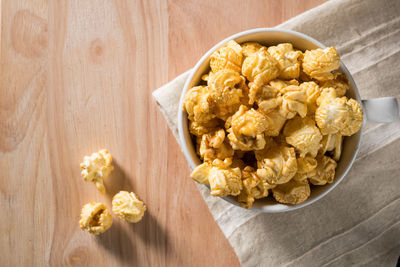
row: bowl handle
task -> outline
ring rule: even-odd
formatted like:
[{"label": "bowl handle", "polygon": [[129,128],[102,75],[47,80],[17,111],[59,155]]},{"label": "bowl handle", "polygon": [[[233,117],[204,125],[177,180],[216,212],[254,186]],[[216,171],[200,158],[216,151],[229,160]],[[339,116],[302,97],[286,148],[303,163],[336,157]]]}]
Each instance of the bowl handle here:
[{"label": "bowl handle", "polygon": [[377,98],[362,100],[362,103],[364,111],[365,119],[367,123],[387,123],[394,122],[399,120],[399,112],[397,99],[393,97],[383,97],[381,98]]}]

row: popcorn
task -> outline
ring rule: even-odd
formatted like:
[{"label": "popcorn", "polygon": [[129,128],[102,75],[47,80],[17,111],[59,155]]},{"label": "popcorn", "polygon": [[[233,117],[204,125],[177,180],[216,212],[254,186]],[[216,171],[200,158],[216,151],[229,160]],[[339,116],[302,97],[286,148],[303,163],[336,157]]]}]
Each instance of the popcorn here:
[{"label": "popcorn", "polygon": [[292,180],[284,184],[281,184],[272,189],[272,192],[275,199],[277,201],[284,204],[292,204],[292,205],[301,203],[307,200],[311,193],[309,184],[307,180],[300,181]]},{"label": "popcorn", "polygon": [[112,217],[107,208],[105,204],[101,203],[97,203],[91,202],[92,203],[85,204],[82,209],[81,214],[81,218],[79,222],[81,229],[87,231],[92,234],[99,234],[104,232],[110,228],[112,224]]},{"label": "popcorn", "polygon": [[229,144],[225,137],[225,133],[224,129],[219,129],[217,131],[203,135],[201,140],[199,149],[199,153],[201,157],[205,161],[212,161],[217,158],[224,160],[225,158],[229,158],[233,156],[234,152],[232,148]]},{"label": "popcorn", "polygon": [[304,54],[303,63],[302,62],[303,71],[312,78],[319,81],[323,81],[330,80],[334,78],[334,76],[331,72],[338,69],[340,66],[340,61],[339,56],[337,50],[333,47],[328,47],[324,49],[307,50]]},{"label": "popcorn", "polygon": [[233,168],[231,167],[232,161],[231,159],[226,159],[223,161],[217,159],[210,163],[204,163],[195,168],[192,173],[191,176],[193,179],[201,183],[210,185],[211,193],[212,196],[225,196],[230,195],[234,196],[239,195],[242,189],[241,172],[240,168],[237,167]]},{"label": "popcorn", "polygon": [[230,126],[227,131],[229,132],[228,137],[233,148],[233,149],[246,151],[256,149],[254,150],[258,150],[264,148],[265,144],[265,138],[263,133],[266,129],[267,123],[265,116],[261,113],[253,109],[249,109],[245,106],[241,106],[239,109],[232,117],[229,124]]},{"label": "popcorn", "polygon": [[240,72],[243,60],[242,47],[233,40],[231,40],[224,46],[220,48],[211,55],[210,60],[210,67],[213,72],[217,72],[223,69],[227,69],[235,71]]},{"label": "popcorn", "polygon": [[344,96],[349,88],[349,83],[345,75],[337,71],[340,66],[339,55],[334,47],[303,52],[294,49],[292,44],[287,43],[266,47],[258,43],[250,42],[239,45],[234,41],[230,41],[212,54],[210,61],[211,70],[201,76],[202,83],[207,82],[207,86],[195,86],[186,93],[183,108],[188,113],[189,129],[196,147],[196,151],[203,163],[193,170],[191,177],[199,183],[209,185],[213,196],[238,195],[238,202],[242,207],[251,208],[256,199],[268,197],[268,191],[272,188],[273,196],[278,202],[286,204],[297,204],[306,200],[310,194],[310,182],[318,186],[333,182],[337,163],[341,156],[343,137],[352,135],[360,130],[363,120],[363,112],[359,102]]},{"label": "popcorn", "polygon": [[117,215],[120,218],[128,222],[135,223],[140,221],[144,215],[146,210],[146,206],[135,193],[131,192],[121,191],[115,195],[112,200],[112,209],[113,213]]},{"label": "popcorn", "polygon": [[296,157],[294,149],[286,146],[280,146],[273,144],[271,146],[264,149],[260,151],[255,151],[255,155],[257,160],[258,169],[257,170],[257,175],[272,185],[286,183],[296,174],[297,170],[297,164]]},{"label": "popcorn", "polygon": [[315,121],[308,117],[301,118],[296,116],[295,118],[287,122],[284,128],[283,133],[286,137],[286,142],[294,147],[301,157],[305,157],[307,155],[314,157],[316,156],[320,147],[320,141],[322,140],[322,136],[319,130],[315,125]]},{"label": "popcorn", "polygon": [[184,99],[183,106],[184,111],[186,111],[188,115],[188,119],[192,121],[201,122],[207,122],[216,117],[213,111],[213,105],[210,93],[209,87],[205,86],[196,86],[187,91]]},{"label": "popcorn", "polygon": [[278,65],[281,72],[278,78],[285,79],[291,79],[298,78],[300,73],[300,60],[302,57],[302,51],[294,51],[292,44],[288,43],[284,43],[276,46],[272,46],[268,48],[268,52],[278,61]]},{"label": "popcorn", "polygon": [[256,171],[251,166],[247,166],[242,170],[242,175],[243,189],[238,197],[238,201],[241,206],[247,209],[251,208],[256,198],[257,199],[263,198],[268,196],[268,190],[276,186],[271,185],[257,176]]},{"label": "popcorn", "polygon": [[112,162],[112,157],[110,153],[105,149],[103,149],[89,156],[85,156],[80,166],[82,170],[81,174],[84,180],[90,182],[94,182],[97,188],[103,196],[106,192],[104,185],[103,180],[108,177],[108,176],[113,169]]},{"label": "popcorn", "polygon": [[334,179],[335,174],[335,170],[337,165],[336,161],[329,157],[324,155],[320,155],[315,159],[317,160],[317,164],[316,171],[315,175],[309,177],[309,180],[312,184],[317,185],[324,185],[327,183],[332,183]]},{"label": "popcorn", "polygon": [[315,120],[323,135],[339,133],[345,136],[349,136],[355,133],[360,130],[362,124],[363,118],[363,113],[361,108],[358,102],[352,99],[347,99],[347,97],[343,97],[339,98],[329,99],[322,102],[320,106],[317,109],[315,115]]}]

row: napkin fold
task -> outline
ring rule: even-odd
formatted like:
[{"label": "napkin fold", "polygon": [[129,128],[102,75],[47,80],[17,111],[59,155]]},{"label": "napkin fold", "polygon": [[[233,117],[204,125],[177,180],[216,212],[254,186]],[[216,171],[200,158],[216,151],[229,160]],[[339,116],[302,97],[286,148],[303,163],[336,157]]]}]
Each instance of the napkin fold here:
[{"label": "napkin fold", "polygon": [[[208,187],[197,185],[214,218],[234,249],[243,266],[347,266],[352,265],[375,266],[395,266],[400,253],[400,152],[400,122],[388,124],[368,125],[364,128],[360,152],[351,170],[343,181],[330,193],[322,199],[304,208],[290,212],[274,214],[266,214],[240,208],[221,199],[210,196]],[[327,45],[337,47],[343,61],[353,76],[363,99],[386,96],[400,97],[400,75],[398,66],[400,61],[400,0],[333,0],[293,18],[277,27],[301,32],[311,36]],[[178,142],[177,117],[179,99],[185,82],[190,72],[189,70],[162,87],[153,92],[153,96]]]}]

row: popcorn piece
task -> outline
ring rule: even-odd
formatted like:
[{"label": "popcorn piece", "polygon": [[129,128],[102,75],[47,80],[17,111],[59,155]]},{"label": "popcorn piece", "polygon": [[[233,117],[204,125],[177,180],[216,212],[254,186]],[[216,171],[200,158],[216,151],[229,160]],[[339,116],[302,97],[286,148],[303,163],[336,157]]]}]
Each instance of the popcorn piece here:
[{"label": "popcorn piece", "polygon": [[286,118],[289,119],[293,118],[298,113],[300,117],[304,117],[308,114],[307,113],[306,94],[305,93],[299,86],[291,85],[286,87],[281,91],[284,92],[282,96],[282,102],[280,110],[281,115]]},{"label": "popcorn piece", "polygon": [[296,80],[295,79],[287,81],[282,80],[278,79],[277,79],[270,81],[269,85],[277,90],[282,94],[286,93],[287,91],[286,92],[285,88],[291,85],[298,86],[299,86],[299,82]]},{"label": "popcorn piece", "polygon": [[210,93],[209,87],[205,86],[196,86],[187,91],[184,100],[183,104],[183,108],[188,114],[188,119],[193,121],[200,122],[207,122],[216,117],[213,111],[213,105]]},{"label": "popcorn piece", "polygon": [[271,145],[271,146],[264,149],[260,151],[255,151],[255,155],[258,163],[257,175],[272,185],[278,184],[282,184],[287,182],[296,174],[297,170],[297,164],[296,157],[294,149],[286,146]]},{"label": "popcorn piece", "polygon": [[219,129],[217,131],[203,135],[200,144],[199,150],[201,158],[205,161],[212,161],[217,158],[222,160],[233,156],[234,152],[228,141],[225,138],[225,133],[224,129]]},{"label": "popcorn piece", "polygon": [[314,82],[305,82],[300,84],[300,89],[304,91],[306,95],[306,100],[305,102],[307,106],[307,114],[310,115],[314,114],[316,110],[317,106],[316,100],[320,97],[321,91],[321,90],[318,85]]},{"label": "popcorn piece", "polygon": [[112,162],[112,157],[110,153],[105,149],[103,149],[89,156],[85,156],[80,166],[82,170],[81,174],[84,180],[90,182],[94,182],[97,188],[103,196],[105,194],[106,190],[104,186],[103,180],[108,177],[108,176],[113,169]]},{"label": "popcorn piece", "polygon": [[87,231],[92,234],[99,234],[104,232],[110,228],[112,224],[112,217],[107,208],[105,204],[101,203],[97,203],[91,202],[92,203],[85,204],[82,209],[81,214],[81,218],[79,222],[81,229]]},{"label": "popcorn piece", "polygon": [[278,65],[281,72],[278,78],[287,79],[291,79],[298,78],[300,73],[300,60],[302,56],[302,51],[294,51],[292,44],[288,43],[284,43],[276,46],[272,46],[268,48],[268,52],[278,61]]},{"label": "popcorn piece", "polygon": [[196,167],[192,172],[190,177],[199,183],[208,185],[209,183],[208,176],[209,178],[209,173],[212,167],[212,163],[208,162],[204,162]]},{"label": "popcorn piece", "polygon": [[265,144],[265,138],[263,133],[266,129],[267,123],[265,116],[261,113],[253,109],[249,109],[245,106],[241,106],[237,112],[232,116],[230,123],[230,127],[227,131],[229,132],[228,137],[232,146],[236,150],[244,150],[244,151],[256,149],[257,150],[264,148]]},{"label": "popcorn piece", "polygon": [[115,195],[112,200],[112,209],[113,213],[117,215],[120,218],[128,222],[135,223],[139,222],[143,217],[146,210],[146,206],[136,194],[132,192],[130,193],[126,191],[121,191]]},{"label": "popcorn piece", "polygon": [[323,101],[316,111],[315,116],[315,120],[323,135],[339,133],[342,135],[348,136],[353,134],[360,130],[362,123],[363,119],[363,115],[362,110],[358,102],[353,99],[348,100],[345,96],[341,98],[330,99]]},{"label": "popcorn piece", "polygon": [[249,86],[251,90],[258,90],[258,88],[264,85],[270,81],[278,77],[280,71],[279,70],[278,63],[267,51],[261,50],[259,52],[248,56],[245,59],[242,66],[242,73],[250,82]]},{"label": "popcorn piece", "polygon": [[321,92],[319,97],[317,98],[316,102],[317,106],[319,106],[324,102],[328,101],[333,100],[336,98],[337,98],[337,93],[335,89],[331,87],[327,87],[329,88],[323,88]]},{"label": "popcorn piece", "polygon": [[270,100],[277,97],[278,91],[277,89],[271,86],[265,85],[263,86],[257,87],[253,87],[249,89],[249,103],[251,106],[255,102],[258,104],[263,101]]},{"label": "popcorn piece", "polygon": [[223,69],[229,69],[238,72],[240,72],[243,60],[242,47],[237,43],[233,40],[231,40],[224,46],[220,48],[211,55],[210,60],[210,66],[213,72],[217,72]]},{"label": "popcorn piece", "polygon": [[333,47],[328,47],[324,49],[307,50],[304,54],[303,63],[302,62],[303,71],[312,78],[313,78],[319,81],[323,81],[330,80],[334,78],[334,76],[331,72],[338,69],[340,66],[340,61],[339,56],[337,50]]},{"label": "popcorn piece", "polygon": [[243,44],[242,45],[242,52],[245,57],[247,57],[257,53],[263,50],[263,51],[267,51],[267,48],[264,46],[258,43],[254,42],[247,42]]},{"label": "popcorn piece", "polygon": [[320,151],[323,155],[324,154],[328,151],[334,151],[333,157],[336,162],[340,159],[342,147],[342,141],[343,139],[341,134],[337,133],[335,134],[330,134],[323,136],[323,138],[321,143],[322,145]]},{"label": "popcorn piece", "polygon": [[[267,127],[266,125],[265,135],[270,136],[278,136],[282,128],[286,121],[286,117],[282,116],[278,109],[273,109],[273,110],[266,113],[263,112],[265,117],[267,121]],[[266,109],[263,105],[259,105],[259,110],[264,111],[262,110]]]},{"label": "popcorn piece", "polygon": [[322,82],[321,83],[321,87],[322,89],[327,88],[334,88],[336,92],[337,97],[341,97],[344,96],[349,88],[349,83],[346,77],[343,73],[336,72],[334,73],[333,74],[334,78],[333,80],[329,80]]},{"label": "popcorn piece", "polygon": [[305,180],[309,177],[313,176],[316,174],[317,160],[314,158],[309,156],[305,156],[307,157],[297,159],[297,163],[298,169],[296,174],[292,179],[297,181],[301,181]]},{"label": "popcorn piece", "polygon": [[274,187],[273,185],[269,185],[267,182],[258,177],[255,170],[251,166],[247,166],[242,170],[242,175],[243,189],[238,197],[238,201],[241,206],[247,208],[245,209],[250,209],[254,203],[255,199],[263,198],[268,196],[268,190]]},{"label": "popcorn piece", "polygon": [[210,88],[210,92],[212,97],[216,103],[229,105],[236,104],[240,102],[240,98],[243,96],[242,87],[245,86],[245,79],[239,73],[228,69],[224,69],[217,72],[209,79],[208,84]]},{"label": "popcorn piece", "polygon": [[273,195],[276,200],[281,203],[286,204],[292,204],[292,205],[301,203],[307,200],[310,195],[311,192],[309,184],[307,180],[300,181],[292,180],[284,184],[279,185],[276,187],[272,189]]},{"label": "popcorn piece", "polygon": [[190,133],[196,136],[200,137],[205,134],[209,133],[216,130],[220,123],[218,119],[212,119],[212,120],[202,123],[195,121],[189,121],[189,129]]},{"label": "popcorn piece", "polygon": [[327,183],[332,183],[334,179],[335,173],[335,171],[337,164],[334,160],[327,156],[323,155],[320,155],[316,158],[317,160],[316,174],[314,176],[310,176],[309,179],[312,184],[317,185],[324,185]]},{"label": "popcorn piece", "polygon": [[284,128],[283,133],[286,137],[286,142],[291,145],[295,147],[296,151],[300,154],[300,157],[304,157],[307,155],[314,157],[316,156],[320,147],[320,141],[322,140],[322,136],[319,130],[315,125],[315,122],[311,118],[307,117],[301,118],[296,116],[295,118],[287,122]]}]

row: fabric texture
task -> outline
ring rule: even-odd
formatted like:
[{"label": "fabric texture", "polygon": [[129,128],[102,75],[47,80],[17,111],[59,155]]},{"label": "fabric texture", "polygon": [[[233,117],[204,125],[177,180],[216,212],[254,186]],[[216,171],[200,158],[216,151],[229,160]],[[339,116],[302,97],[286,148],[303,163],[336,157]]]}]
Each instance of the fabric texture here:
[{"label": "fabric texture", "polygon": [[[352,265],[373,266],[395,266],[400,253],[400,152],[400,122],[388,124],[368,125],[364,127],[361,148],[357,159],[347,176],[335,189],[322,199],[311,205],[291,212],[272,214],[267,214],[244,210],[221,199],[210,196],[208,187],[197,185],[214,218],[234,249],[243,266],[348,266]],[[276,27],[290,29],[307,34],[327,45],[336,47],[343,61],[353,76],[363,99],[386,96],[400,97],[400,75],[398,65],[400,61],[400,0],[333,0],[306,12]],[[190,75],[188,71],[154,92],[153,95],[179,144],[177,126],[177,116],[179,99],[186,79]]]}]

